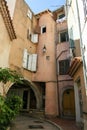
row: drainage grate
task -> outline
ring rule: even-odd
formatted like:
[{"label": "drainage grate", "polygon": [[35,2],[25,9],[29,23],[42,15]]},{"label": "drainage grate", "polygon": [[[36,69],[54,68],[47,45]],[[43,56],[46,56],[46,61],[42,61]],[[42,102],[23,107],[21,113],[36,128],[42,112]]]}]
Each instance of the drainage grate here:
[{"label": "drainage grate", "polygon": [[41,125],[29,125],[29,128],[32,129],[43,129],[45,128]]},{"label": "drainage grate", "polygon": [[33,121],[36,123],[44,123],[42,121],[36,120],[38,121]]}]

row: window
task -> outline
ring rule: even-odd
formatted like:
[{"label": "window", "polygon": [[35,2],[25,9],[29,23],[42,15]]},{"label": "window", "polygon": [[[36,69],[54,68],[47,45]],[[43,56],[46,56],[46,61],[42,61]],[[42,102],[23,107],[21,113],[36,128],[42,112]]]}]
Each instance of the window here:
[{"label": "window", "polygon": [[46,26],[42,26],[41,29],[41,34],[44,33],[46,33]]},{"label": "window", "polygon": [[34,43],[38,43],[38,34],[32,34],[31,37],[31,41]]},{"label": "window", "polygon": [[63,60],[59,61],[59,74],[62,75],[66,75],[68,70],[70,61],[67,59],[65,60]]},{"label": "window", "polygon": [[83,2],[84,14],[86,18],[87,16],[87,0],[82,0]]},{"label": "window", "polygon": [[58,17],[58,19],[61,19],[65,17],[65,14],[60,14]]},{"label": "window", "polygon": [[67,42],[69,40],[68,33],[69,32],[61,32],[60,35],[60,42]]},{"label": "window", "polygon": [[32,18],[32,12],[29,10],[28,9],[27,15],[31,20]]},{"label": "window", "polygon": [[71,27],[69,31],[69,38],[70,48],[75,48],[75,46],[73,38],[73,27]]},{"label": "window", "polygon": [[27,50],[28,49],[24,49],[23,60],[23,68],[24,68],[33,72],[35,72],[37,67],[37,54],[29,54]]}]

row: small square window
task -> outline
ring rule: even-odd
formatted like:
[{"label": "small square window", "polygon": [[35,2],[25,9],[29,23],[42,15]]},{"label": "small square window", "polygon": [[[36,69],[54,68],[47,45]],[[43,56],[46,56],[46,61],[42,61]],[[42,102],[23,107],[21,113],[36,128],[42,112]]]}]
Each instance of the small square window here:
[{"label": "small square window", "polygon": [[60,14],[58,17],[58,19],[61,19],[65,17],[65,14]]},{"label": "small square window", "polygon": [[44,27],[41,27],[41,34],[44,33],[46,33],[46,26],[42,26]]}]

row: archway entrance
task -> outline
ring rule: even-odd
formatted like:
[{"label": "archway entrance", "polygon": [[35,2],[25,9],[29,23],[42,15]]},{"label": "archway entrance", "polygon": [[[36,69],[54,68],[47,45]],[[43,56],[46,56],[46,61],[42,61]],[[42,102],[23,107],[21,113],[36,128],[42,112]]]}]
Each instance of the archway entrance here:
[{"label": "archway entrance", "polygon": [[40,109],[41,105],[41,96],[39,91],[37,87],[32,85],[34,84],[33,83],[29,83],[29,82],[25,80],[24,82],[23,80],[23,84],[16,84],[14,83],[10,88],[7,93],[7,96],[13,95],[17,95],[20,96],[23,101],[23,104],[22,111],[29,111],[31,109]]},{"label": "archway entrance", "polygon": [[36,109],[36,98],[34,93],[32,89],[30,89],[30,109]]},{"label": "archway entrance", "polygon": [[74,90],[72,89],[68,89],[64,91],[63,96],[62,104],[63,110],[63,116],[70,117],[75,117],[75,105],[74,94]]}]

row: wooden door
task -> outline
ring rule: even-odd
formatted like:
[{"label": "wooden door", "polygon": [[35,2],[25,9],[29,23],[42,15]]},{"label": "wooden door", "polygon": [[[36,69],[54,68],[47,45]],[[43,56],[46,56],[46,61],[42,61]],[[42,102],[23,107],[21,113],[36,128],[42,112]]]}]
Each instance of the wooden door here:
[{"label": "wooden door", "polygon": [[75,116],[75,105],[74,94],[74,90],[70,89],[66,90],[63,94],[63,115],[66,116]]}]

